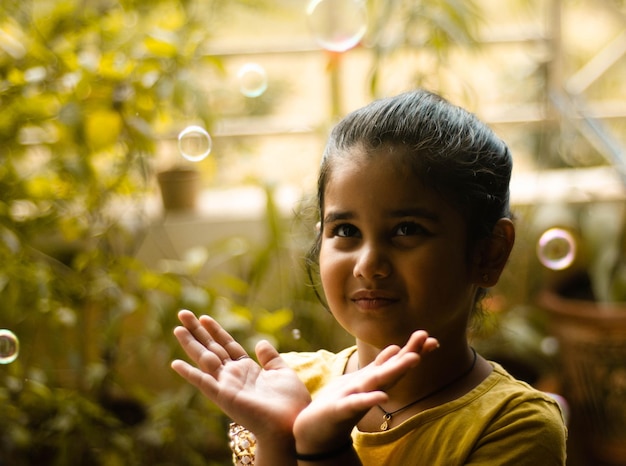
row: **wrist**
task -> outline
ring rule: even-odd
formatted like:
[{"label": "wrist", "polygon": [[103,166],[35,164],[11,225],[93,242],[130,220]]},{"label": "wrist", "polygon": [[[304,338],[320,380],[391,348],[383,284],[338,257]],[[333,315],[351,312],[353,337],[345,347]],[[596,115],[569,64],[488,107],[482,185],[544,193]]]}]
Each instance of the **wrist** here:
[{"label": "wrist", "polygon": [[230,423],[228,432],[229,440],[229,444],[232,454],[233,464],[237,466],[241,465],[254,464],[254,460],[256,455],[256,445],[257,443],[255,435],[239,424],[234,423]]},{"label": "wrist", "polygon": [[284,459],[289,458],[293,461],[295,450],[295,440],[292,434],[279,431],[268,432],[269,429],[262,429],[260,433],[256,436],[252,431],[232,421],[229,426],[228,437],[229,435],[229,444],[232,454],[233,464],[236,466],[245,466],[257,464],[285,464]]}]

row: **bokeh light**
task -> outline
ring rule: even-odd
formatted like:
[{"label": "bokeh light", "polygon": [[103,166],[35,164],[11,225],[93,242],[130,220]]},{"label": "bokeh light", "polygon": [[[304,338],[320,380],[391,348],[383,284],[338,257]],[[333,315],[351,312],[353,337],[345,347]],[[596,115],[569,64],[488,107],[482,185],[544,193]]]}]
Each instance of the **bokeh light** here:
[{"label": "bokeh light", "polygon": [[310,0],[307,9],[307,17],[309,26],[316,41],[322,48],[335,52],[344,52],[356,46],[364,36],[367,30],[368,13],[366,5],[364,0]]}]

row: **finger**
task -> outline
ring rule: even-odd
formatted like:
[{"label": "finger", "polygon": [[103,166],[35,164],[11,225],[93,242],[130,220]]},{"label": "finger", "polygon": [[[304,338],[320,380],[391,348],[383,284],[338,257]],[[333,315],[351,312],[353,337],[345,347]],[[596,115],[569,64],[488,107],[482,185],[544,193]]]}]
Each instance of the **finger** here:
[{"label": "finger", "polygon": [[[218,356],[221,361],[226,361],[233,358],[229,356],[228,351],[213,338],[208,330],[192,312],[188,310],[181,310],[178,314],[179,319],[184,326],[193,336],[198,342]],[[202,316],[201,319],[206,316]]]},{"label": "finger", "polygon": [[425,343],[429,336],[427,332],[423,330],[418,330],[413,332],[401,352],[405,352],[412,351],[417,353],[421,353],[423,349]]},{"label": "finger", "polygon": [[419,330],[414,332],[399,353],[401,355],[408,352],[414,352],[422,355],[430,352],[439,347],[438,339],[429,336],[427,332],[423,330]]},{"label": "finger", "polygon": [[217,381],[211,376],[181,360],[175,360],[170,364],[173,370],[190,383],[196,387],[206,396],[213,401],[216,395],[219,391]]},{"label": "finger", "polygon": [[440,347],[439,341],[435,338],[433,337],[429,337],[426,341],[423,346],[422,352],[426,352],[427,353],[435,350]]},{"label": "finger", "polygon": [[415,353],[419,354],[422,349],[423,349],[424,343],[428,338],[428,334],[423,330],[419,330],[412,334],[406,344],[402,347],[395,345],[391,345],[384,348],[376,357],[374,363],[376,365],[381,365],[395,357],[396,359],[400,358],[409,353]]},{"label": "finger", "polygon": [[174,330],[174,334],[183,349],[186,353],[196,364],[201,370],[209,373],[213,373],[223,365],[222,356],[215,354],[211,350],[200,343],[186,327],[176,327]]},{"label": "finger", "polygon": [[264,369],[275,370],[281,369],[289,367],[274,347],[266,340],[262,340],[257,343],[255,350],[259,363]]},{"label": "finger", "polygon": [[391,345],[383,349],[377,356],[375,360],[375,365],[381,365],[395,358],[396,360],[403,357],[408,354],[412,353],[415,354],[419,354],[418,348],[422,348],[422,342],[426,337],[424,334],[415,332],[409,339],[409,340],[402,348],[397,345]]},{"label": "finger", "polygon": [[366,392],[354,393],[339,400],[336,405],[336,412],[339,413],[339,417],[346,419],[352,418],[358,414],[363,414],[374,406],[387,402],[389,398],[387,394],[382,391],[376,390]]},{"label": "finger", "polygon": [[208,316],[205,315],[201,316],[199,321],[203,328],[206,329],[212,338],[224,351],[225,358],[228,358],[232,360],[238,360],[248,356],[247,351],[214,319]]},{"label": "finger", "polygon": [[391,345],[383,349],[377,356],[373,364],[379,366],[391,363],[401,365],[394,368],[391,366],[387,367],[392,370],[404,370],[415,366],[420,360],[423,354],[430,352],[439,347],[438,341],[434,338],[429,336],[427,332],[423,330],[419,330],[412,333],[407,342],[402,348],[396,345]]},{"label": "finger", "polygon": [[384,363],[394,356],[398,354],[401,350],[400,346],[396,345],[391,345],[384,348],[376,357],[374,362],[376,365],[380,365]]},{"label": "finger", "polygon": [[364,374],[362,379],[360,388],[355,391],[362,392],[377,390],[383,390],[387,389],[394,384],[412,368],[419,362],[420,356],[414,352],[405,352],[396,354],[383,363],[373,365],[371,369]]}]

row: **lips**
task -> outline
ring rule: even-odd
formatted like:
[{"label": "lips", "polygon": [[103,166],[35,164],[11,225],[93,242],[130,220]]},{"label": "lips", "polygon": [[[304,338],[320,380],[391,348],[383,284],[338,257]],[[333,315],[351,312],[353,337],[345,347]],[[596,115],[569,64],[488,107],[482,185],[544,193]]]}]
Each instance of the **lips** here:
[{"label": "lips", "polygon": [[358,306],[363,309],[370,310],[382,308],[391,305],[399,300],[393,295],[387,292],[380,290],[360,290],[353,294],[350,299]]}]

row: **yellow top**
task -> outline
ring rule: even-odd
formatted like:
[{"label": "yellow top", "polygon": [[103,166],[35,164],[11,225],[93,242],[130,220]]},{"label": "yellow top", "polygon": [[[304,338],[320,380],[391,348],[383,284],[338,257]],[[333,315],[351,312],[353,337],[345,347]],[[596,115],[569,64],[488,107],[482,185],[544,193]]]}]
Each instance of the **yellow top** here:
[{"label": "yellow top", "polygon": [[[352,434],[355,448],[364,466],[423,465],[435,466],[474,465],[490,465],[540,466],[565,465],[567,433],[558,403],[549,396],[514,378],[499,365],[492,362],[493,371],[482,383],[460,398],[417,414],[396,427],[384,432],[361,432],[355,428]],[[283,355],[288,364],[294,368],[313,396],[328,380],[342,375],[349,357],[357,348],[352,347],[335,354],[324,350],[311,353],[287,353]]]}]

